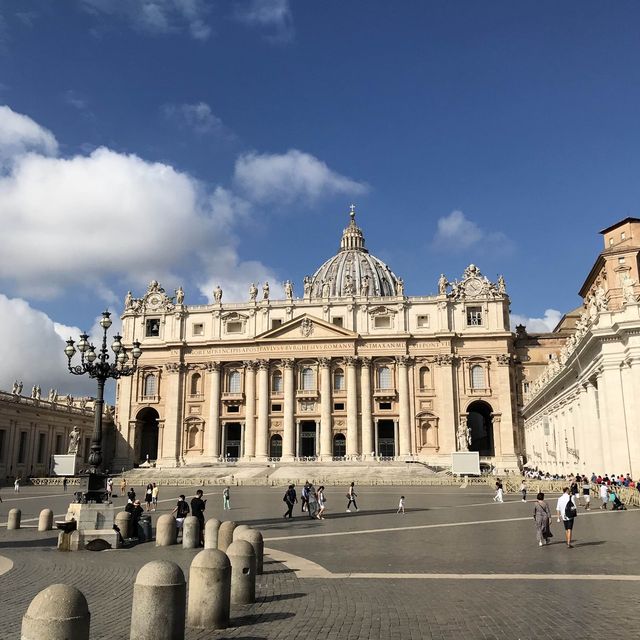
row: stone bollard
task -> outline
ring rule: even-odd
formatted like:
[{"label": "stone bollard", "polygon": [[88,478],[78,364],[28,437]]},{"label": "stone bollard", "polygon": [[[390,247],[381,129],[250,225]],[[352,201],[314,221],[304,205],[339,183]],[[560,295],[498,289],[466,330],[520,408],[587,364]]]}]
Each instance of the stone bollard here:
[{"label": "stone bollard", "polygon": [[131,520],[132,518],[131,513],[124,511],[118,513],[115,517],[115,524],[120,530],[121,535],[123,539],[126,539],[132,537],[131,533]]},{"label": "stone bollard", "polygon": [[189,577],[187,626],[195,628],[212,630],[227,628],[229,624],[230,610],[231,580],[231,564],[225,553],[217,549],[206,549],[196,555],[190,566]]},{"label": "stone bollard", "polygon": [[184,640],[185,628],[186,587],[184,572],[178,565],[169,561],[157,560],[145,564],[138,573],[134,584],[130,636],[130,640]]},{"label": "stone bollard", "polygon": [[20,529],[21,515],[21,509],[13,508],[9,510],[7,518],[7,529],[10,530]]},{"label": "stone bollard", "polygon": [[260,531],[253,529],[247,529],[249,530],[242,531],[240,535],[240,539],[245,540],[252,545],[256,558],[256,574],[260,576],[263,572],[263,566],[264,546],[263,537]]},{"label": "stone bollard", "polygon": [[198,548],[200,545],[200,524],[198,518],[194,516],[187,516],[184,521],[183,525],[182,544],[183,548],[190,549]]},{"label": "stone bollard", "polygon": [[218,533],[218,548],[222,551],[226,552],[228,547],[233,541],[233,532],[236,526],[236,523],[232,521],[225,521],[221,523]]},{"label": "stone bollard", "polygon": [[89,640],[90,634],[90,614],[85,596],[76,588],[70,585],[62,584],[54,584],[39,592],[31,602],[22,620],[21,640]]},{"label": "stone bollard", "polygon": [[156,524],[156,546],[169,546],[177,543],[177,524],[175,519],[172,515],[166,514],[159,517]]},{"label": "stone bollard", "polygon": [[38,531],[41,532],[48,531],[52,530],[53,526],[53,511],[50,509],[43,509],[40,513],[39,517],[38,526]]},{"label": "stone bollard", "polygon": [[251,544],[245,540],[236,540],[229,545],[227,552],[231,565],[231,604],[249,604],[255,602],[256,568],[256,562],[255,553]]},{"label": "stone bollard", "polygon": [[205,525],[205,530],[204,549],[218,549],[218,534],[221,523],[220,521],[214,518],[210,518]]},{"label": "stone bollard", "polygon": [[234,530],[233,533],[233,541],[237,540],[238,539],[242,539],[242,533],[251,529],[248,525],[237,525]]}]

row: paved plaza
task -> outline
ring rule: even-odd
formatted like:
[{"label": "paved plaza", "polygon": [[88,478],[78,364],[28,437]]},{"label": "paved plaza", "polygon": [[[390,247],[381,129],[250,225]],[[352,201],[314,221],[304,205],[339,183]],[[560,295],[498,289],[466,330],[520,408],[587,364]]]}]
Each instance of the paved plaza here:
[{"label": "paved plaza", "polygon": [[[507,495],[504,505],[493,503],[490,487],[363,487],[357,488],[360,511],[346,514],[345,487],[328,488],[326,521],[311,521],[296,508],[294,521],[284,521],[283,488],[232,487],[232,519],[257,526],[263,533],[269,554],[264,575],[259,577],[256,604],[232,610],[232,628],[214,633],[187,631],[187,638],[327,638],[494,639],[640,637],[640,555],[637,551],[638,509],[619,513],[581,510],[575,528],[575,549],[565,548],[562,527],[553,520],[553,545],[537,547],[530,502],[523,504],[519,495]],[[40,509],[49,507],[61,518],[71,496],[51,487],[26,487],[18,494],[3,488],[0,513],[0,572],[0,597],[5,604],[0,638],[18,639],[22,615],[36,592],[59,581],[77,586],[87,597],[92,613],[92,639],[128,638],[133,581],[140,566],[153,559],[166,558],[179,563],[186,572],[196,552],[176,547],[156,549],[152,542],[120,551],[61,553],[55,549],[56,532],[38,533],[35,527]],[[162,488],[157,516],[170,511],[179,492],[192,497],[196,488]],[[207,490],[207,515],[223,519],[221,487]],[[22,508],[23,530],[6,531],[6,513],[12,506]],[[395,514],[400,494],[406,497],[407,514]],[[555,495],[548,501],[555,511]],[[115,505],[125,505],[120,496]]]}]

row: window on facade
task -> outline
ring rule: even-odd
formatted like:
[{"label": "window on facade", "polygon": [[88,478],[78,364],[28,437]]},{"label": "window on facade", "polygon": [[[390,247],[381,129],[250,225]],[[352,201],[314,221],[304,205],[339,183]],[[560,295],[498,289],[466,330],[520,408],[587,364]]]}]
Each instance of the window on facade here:
[{"label": "window on facade", "polygon": [[147,319],[145,327],[145,337],[159,337],[160,329],[160,321],[157,317],[152,319]]},{"label": "window on facade", "polygon": [[21,464],[25,463],[27,440],[28,433],[23,431],[24,432],[20,432],[19,444],[18,455],[18,463]]},{"label": "window on facade", "polygon": [[484,389],[486,385],[485,384],[485,375],[484,368],[480,365],[473,365],[470,370],[471,380],[471,389]]},{"label": "window on facade", "polygon": [[344,371],[341,369],[336,369],[334,372],[334,390],[344,390],[345,384]]},{"label": "window on facade", "polygon": [[188,436],[188,448],[191,449],[195,448],[197,443],[199,430],[198,427],[194,425],[189,429]]},{"label": "window on facade", "polygon": [[339,403],[334,403],[334,410],[337,411],[344,411],[345,409],[345,403],[341,402]]},{"label": "window on facade", "polygon": [[227,413],[239,413],[240,408],[239,405],[229,405],[227,408]]},{"label": "window on facade", "polygon": [[379,405],[379,409],[382,410],[391,410],[392,407],[391,402],[380,402]]},{"label": "window on facade", "polygon": [[391,370],[388,366],[383,366],[378,369],[378,389],[392,389],[392,375]]},{"label": "window on facade", "polygon": [[45,455],[46,433],[40,433],[38,438],[37,459],[37,463],[42,464],[44,461]]},{"label": "window on facade", "polygon": [[271,329],[274,329],[282,325],[282,319],[272,319],[271,322]]},{"label": "window on facade", "polygon": [[621,239],[623,242],[626,238],[626,234],[625,232],[621,232]]},{"label": "window on facade", "polygon": [[55,444],[55,453],[58,454],[62,454],[63,452],[63,437],[61,434],[57,434],[59,435],[56,435]]},{"label": "window on facade", "polygon": [[200,392],[201,382],[201,378],[200,374],[196,373],[191,377],[190,395],[198,395]]},{"label": "window on facade", "polygon": [[619,257],[618,258],[618,263],[620,264],[624,264],[625,262],[625,257],[623,256]]},{"label": "window on facade", "polygon": [[157,391],[157,377],[153,374],[149,374],[145,376],[143,384],[143,396],[155,396]]},{"label": "window on facade", "polygon": [[281,412],[282,410],[282,404],[278,403],[274,403],[276,404],[272,404],[271,409],[272,412]]},{"label": "window on facade", "polygon": [[391,316],[377,316],[374,320],[374,328],[391,328]]},{"label": "window on facade", "polygon": [[419,379],[420,389],[427,389],[431,387],[431,382],[430,369],[427,367],[421,367],[419,373]]},{"label": "window on facade", "polygon": [[483,324],[482,319],[482,311],[481,307],[472,306],[474,307],[467,307],[466,311],[467,315],[467,326],[480,326]]},{"label": "window on facade", "polygon": [[524,393],[528,393],[530,388],[530,383],[528,382],[524,382],[523,385],[523,389]]},{"label": "window on facade", "polygon": [[339,327],[343,327],[343,318],[341,317],[334,317],[332,320],[332,324]]},{"label": "window on facade", "polygon": [[277,370],[272,373],[272,392],[277,393],[282,393],[283,389],[283,380],[282,371]]},{"label": "window on facade", "polygon": [[242,322],[238,321],[233,321],[235,322],[228,322],[226,326],[226,331],[228,334],[237,333],[241,333],[243,328]]},{"label": "window on facade", "polygon": [[0,430],[0,462],[4,460],[5,455],[5,444],[6,430]]},{"label": "window on facade", "polygon": [[611,247],[614,243],[614,240],[611,236],[611,238],[609,238],[609,244]]},{"label": "window on facade", "polygon": [[192,332],[193,336],[200,336],[204,335],[204,324],[202,323],[197,323],[192,325]]},{"label": "window on facade", "polygon": [[429,326],[429,315],[418,315],[417,318],[417,326],[420,328],[428,328]]},{"label": "window on facade", "polygon": [[302,371],[302,390],[310,390],[314,389],[314,376],[313,369],[309,367],[305,367]]},{"label": "window on facade", "polygon": [[228,392],[232,393],[236,393],[236,394],[241,392],[241,379],[239,371],[234,370],[229,372],[228,377]]}]

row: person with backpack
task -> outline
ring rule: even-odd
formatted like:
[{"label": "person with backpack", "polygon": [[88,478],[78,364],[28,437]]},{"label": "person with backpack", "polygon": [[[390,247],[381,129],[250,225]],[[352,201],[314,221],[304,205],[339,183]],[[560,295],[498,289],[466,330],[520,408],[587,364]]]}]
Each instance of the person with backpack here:
[{"label": "person with backpack", "polygon": [[292,519],[292,513],[294,506],[297,501],[297,497],[295,489],[293,484],[290,484],[287,490],[284,495],[283,500],[287,506],[287,511],[283,517]]},{"label": "person with backpack", "polygon": [[574,496],[571,493],[571,489],[565,486],[562,496],[559,497],[556,508],[557,514],[557,519],[558,523],[562,520],[565,529],[566,543],[568,548],[574,548],[571,543],[572,537],[572,532],[575,519],[577,515],[577,509]]},{"label": "person with backpack", "polygon": [[189,515],[190,511],[189,505],[186,501],[185,495],[181,494],[176,505],[176,506],[170,514],[175,515],[178,530],[182,530],[183,525],[185,518]]},{"label": "person with backpack", "polygon": [[351,482],[346,495],[348,499],[348,503],[347,505],[346,512],[351,512],[351,503],[357,512],[359,510],[357,506],[355,498],[357,497],[354,486],[354,482]]},{"label": "person with backpack", "polygon": [[230,504],[230,489],[227,485],[223,491],[223,510],[229,510],[231,509]]}]

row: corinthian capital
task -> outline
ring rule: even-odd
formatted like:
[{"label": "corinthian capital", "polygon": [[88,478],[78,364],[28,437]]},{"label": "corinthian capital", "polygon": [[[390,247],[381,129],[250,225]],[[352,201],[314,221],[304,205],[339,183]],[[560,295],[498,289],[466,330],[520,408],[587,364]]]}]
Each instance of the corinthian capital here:
[{"label": "corinthian capital", "polygon": [[207,371],[214,372],[219,372],[221,368],[221,366],[219,362],[209,362],[205,364],[205,368]]},{"label": "corinthian capital", "polygon": [[259,370],[263,371],[266,370],[268,371],[269,367],[269,361],[267,360],[262,360],[262,359],[257,361],[257,365]]},{"label": "corinthian capital", "polygon": [[248,360],[243,362],[244,367],[248,370],[256,371],[255,370],[257,365],[256,361]]},{"label": "corinthian capital", "polygon": [[327,368],[329,367],[331,363],[331,358],[322,357],[318,358],[318,362],[321,368]]},{"label": "corinthian capital", "polygon": [[295,363],[294,359],[282,359],[281,361],[283,369],[293,369]]},{"label": "corinthian capital", "polygon": [[345,365],[349,367],[351,366],[355,366],[359,363],[359,358],[355,356],[346,356],[344,359]]}]

